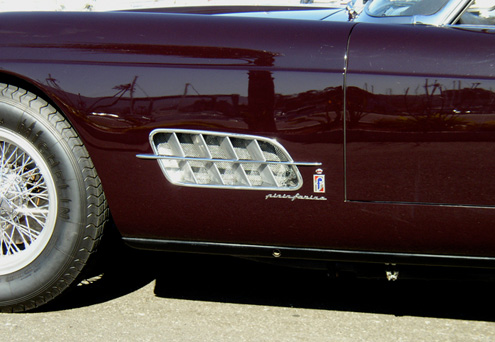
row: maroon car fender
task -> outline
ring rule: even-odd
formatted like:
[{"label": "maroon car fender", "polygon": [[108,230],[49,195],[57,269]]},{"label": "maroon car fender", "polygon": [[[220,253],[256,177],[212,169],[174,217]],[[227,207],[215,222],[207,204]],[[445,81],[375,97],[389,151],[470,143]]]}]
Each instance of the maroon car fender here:
[{"label": "maroon car fender", "polygon": [[[123,235],[131,237],[294,245],[342,245],[331,235],[327,235],[329,203],[343,204],[343,139],[342,122],[344,57],[352,24],[305,21],[268,20],[155,14],[112,13],[60,14],[48,14],[22,15],[22,26],[18,14],[3,14],[1,27],[7,34],[2,35],[0,43],[2,70],[33,83],[65,113],[79,133],[89,151],[101,178],[114,219]],[[156,161],[139,159],[136,155],[152,153],[148,137],[152,131],[160,128],[191,129],[258,135],[276,140],[286,148],[294,160],[322,164],[329,188],[324,201],[280,199],[284,195],[310,198],[314,195],[312,180],[316,167],[301,169],[304,187],[296,192],[217,190],[180,187],[167,182]],[[301,227],[320,227],[311,234]],[[132,28],[126,25],[132,17]]]},{"label": "maroon car fender", "polygon": [[[457,194],[451,190],[461,183],[452,174],[473,175],[470,163],[459,165],[431,155],[430,151],[455,153],[464,140],[482,139],[483,145],[490,141],[487,115],[472,133],[465,130],[457,114],[472,115],[475,110],[489,115],[491,73],[472,72],[467,51],[485,46],[475,60],[481,62],[493,45],[492,36],[443,28],[399,27],[342,23],[133,13],[30,14],[2,14],[0,46],[0,64],[6,80],[22,79],[54,103],[66,115],[83,140],[100,175],[114,220],[125,239],[139,245],[152,244],[187,250],[191,245],[234,247],[244,246],[265,253],[276,248],[293,251],[327,251],[326,257],[334,259],[356,256],[361,262],[375,254],[375,261],[391,260],[395,257],[419,256],[422,264],[433,256],[475,257],[482,261],[492,260],[495,243],[492,232],[493,214],[489,194],[477,180],[464,178],[466,187]],[[222,189],[174,185],[166,179],[157,161],[139,157],[154,153],[149,134],[158,130],[174,130],[263,137],[283,146],[301,173],[302,184],[293,191]],[[410,131],[409,122],[449,115],[455,117],[453,128],[428,131]],[[473,88],[479,101],[468,102],[463,80],[473,85],[483,81],[484,94]],[[403,56],[416,56],[421,63],[402,63]],[[489,162],[480,166],[489,185]],[[469,50],[453,47],[456,40],[468,43]],[[480,196],[468,194],[473,185]],[[431,184],[424,174],[433,171]],[[476,147],[467,155],[478,156]],[[432,141],[441,143],[429,150]],[[422,148],[414,150],[411,140]],[[421,42],[428,42],[420,51]]]}]

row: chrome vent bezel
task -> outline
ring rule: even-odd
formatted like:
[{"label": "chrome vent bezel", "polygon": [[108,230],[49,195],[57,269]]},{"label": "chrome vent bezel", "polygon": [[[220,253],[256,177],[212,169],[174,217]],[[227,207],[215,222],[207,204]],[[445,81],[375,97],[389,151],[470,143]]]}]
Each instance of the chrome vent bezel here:
[{"label": "chrome vent bezel", "polygon": [[317,166],[321,163],[295,163],[285,148],[275,140],[260,136],[197,130],[173,129],[155,129],[150,134],[149,139],[154,155],[138,155],[139,158],[157,160],[166,178],[170,183],[181,186],[211,188],[265,190],[292,191],[300,189],[304,182],[297,166]]}]

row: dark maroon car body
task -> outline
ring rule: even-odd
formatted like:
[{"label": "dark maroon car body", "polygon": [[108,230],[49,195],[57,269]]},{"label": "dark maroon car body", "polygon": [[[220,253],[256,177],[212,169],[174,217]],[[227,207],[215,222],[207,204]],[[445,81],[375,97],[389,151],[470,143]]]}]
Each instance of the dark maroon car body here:
[{"label": "dark maroon car body", "polygon": [[[2,14],[0,25],[0,81],[23,87],[47,99],[66,116],[83,141],[100,177],[113,219],[125,241],[135,247],[265,257],[438,265],[495,266],[494,210],[495,206],[495,35],[490,30],[404,25],[390,25],[143,13],[77,13],[15,14]],[[296,191],[218,189],[177,186],[167,181],[156,160],[141,159],[136,155],[153,153],[148,137],[154,129],[196,130],[255,135],[277,140],[298,161],[321,163],[318,167],[300,167],[304,185]],[[325,194],[313,193],[313,176],[319,167],[327,179]]]}]

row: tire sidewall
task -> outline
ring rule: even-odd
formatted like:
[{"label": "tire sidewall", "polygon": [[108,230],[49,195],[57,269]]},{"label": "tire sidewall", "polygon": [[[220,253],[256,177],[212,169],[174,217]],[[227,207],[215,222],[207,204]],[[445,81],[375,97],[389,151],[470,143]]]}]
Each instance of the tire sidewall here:
[{"label": "tire sidewall", "polygon": [[70,268],[79,267],[75,258],[77,252],[80,248],[84,233],[85,201],[86,197],[84,183],[78,162],[64,135],[64,127],[57,127],[59,122],[65,123],[62,116],[49,106],[42,108],[39,113],[28,106],[11,99],[0,96],[0,127],[22,137],[39,151],[47,164],[55,185],[57,196],[57,214],[53,233],[44,249],[34,261],[18,271],[4,275],[0,275],[0,306],[13,305],[34,299],[40,294],[49,293],[48,289],[53,288],[53,292],[60,292],[58,282],[65,282],[64,289],[74,280],[70,275]]}]

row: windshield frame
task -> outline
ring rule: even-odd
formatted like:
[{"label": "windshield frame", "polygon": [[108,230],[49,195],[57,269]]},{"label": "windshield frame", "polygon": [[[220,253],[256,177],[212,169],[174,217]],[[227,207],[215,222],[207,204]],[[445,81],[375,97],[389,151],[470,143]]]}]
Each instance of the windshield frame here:
[{"label": "windshield frame", "polygon": [[[439,0],[444,3],[436,5],[435,9],[428,13],[410,14],[403,14],[404,10],[406,12],[412,8],[420,4],[431,3],[432,0],[376,0],[371,2],[369,6],[367,6],[366,10],[368,15],[375,17],[405,17],[417,15],[423,15],[430,16],[435,14],[439,12],[450,0]],[[399,10],[399,12],[390,14],[384,13],[394,9]],[[377,10],[383,11],[383,13],[376,13]]]},{"label": "windshield frame", "polygon": [[383,22],[385,17],[388,23],[401,23],[422,24],[438,26],[442,26],[449,25],[456,22],[457,20],[464,12],[474,0],[450,0],[438,11],[431,15],[421,15],[399,16],[385,16],[378,17],[370,15],[368,8],[372,2],[367,3],[364,10],[355,20],[357,22],[361,22],[378,23]]}]

